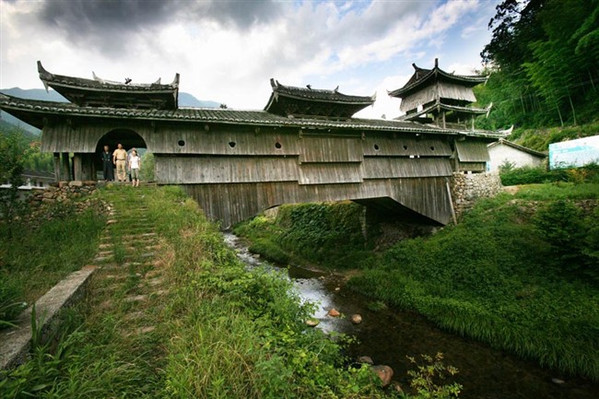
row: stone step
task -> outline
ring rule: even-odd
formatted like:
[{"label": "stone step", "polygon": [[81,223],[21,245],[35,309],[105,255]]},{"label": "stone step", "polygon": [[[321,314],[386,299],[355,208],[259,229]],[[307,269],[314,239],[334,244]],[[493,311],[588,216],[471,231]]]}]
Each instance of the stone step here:
[{"label": "stone step", "polygon": [[138,294],[140,295],[128,296],[123,299],[124,302],[132,303],[135,302],[139,302],[146,301],[148,297],[149,296],[142,294]]}]

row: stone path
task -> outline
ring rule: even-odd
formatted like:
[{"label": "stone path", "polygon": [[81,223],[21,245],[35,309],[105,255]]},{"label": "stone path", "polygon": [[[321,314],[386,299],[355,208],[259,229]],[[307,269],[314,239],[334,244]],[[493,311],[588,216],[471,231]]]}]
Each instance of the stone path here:
[{"label": "stone path", "polygon": [[160,259],[162,247],[159,236],[155,231],[155,225],[148,210],[144,195],[127,195],[122,192],[116,191],[108,195],[112,205],[105,231],[101,237],[98,252],[92,263],[100,268],[95,276],[90,290],[91,300],[91,313],[97,317],[106,317],[107,313],[115,322],[121,336],[125,339],[129,339],[151,334],[156,330],[164,295],[168,294]]}]

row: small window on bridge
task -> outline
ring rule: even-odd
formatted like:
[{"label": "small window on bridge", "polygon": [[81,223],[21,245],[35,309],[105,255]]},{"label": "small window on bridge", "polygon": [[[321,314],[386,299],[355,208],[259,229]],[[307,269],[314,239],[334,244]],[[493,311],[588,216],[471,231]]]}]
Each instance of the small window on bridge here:
[{"label": "small window on bridge", "polygon": [[179,140],[178,143],[179,146],[182,147],[185,145],[185,141],[183,140]]},{"label": "small window on bridge", "polygon": [[407,144],[406,146],[405,144],[403,147],[404,150],[407,150],[408,148]]},{"label": "small window on bridge", "polygon": [[282,144],[280,142],[276,142],[275,144],[275,148],[277,149],[281,149],[282,148]]},{"label": "small window on bridge", "polygon": [[236,142],[232,141],[227,144],[232,148],[234,148],[236,146]]},{"label": "small window on bridge", "polygon": [[435,151],[435,147],[433,146],[431,146],[430,149],[431,151]]},{"label": "small window on bridge", "polygon": [[378,144],[374,144],[374,149],[375,151],[379,151],[380,148]]}]

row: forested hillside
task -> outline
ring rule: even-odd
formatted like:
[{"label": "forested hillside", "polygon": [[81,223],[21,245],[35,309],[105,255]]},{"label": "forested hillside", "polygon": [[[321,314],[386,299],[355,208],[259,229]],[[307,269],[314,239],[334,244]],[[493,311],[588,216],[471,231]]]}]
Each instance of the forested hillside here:
[{"label": "forested hillside", "polygon": [[485,46],[481,54],[486,64],[485,72],[491,74],[487,84],[476,87],[476,95],[481,104],[493,103],[493,109],[488,118],[482,117],[477,121],[480,128],[499,129],[514,125],[518,128],[536,128],[587,124],[597,119],[596,111],[599,107],[597,88],[599,81],[599,4],[599,0],[505,0],[497,6],[497,12],[488,25],[493,33],[491,42]]}]

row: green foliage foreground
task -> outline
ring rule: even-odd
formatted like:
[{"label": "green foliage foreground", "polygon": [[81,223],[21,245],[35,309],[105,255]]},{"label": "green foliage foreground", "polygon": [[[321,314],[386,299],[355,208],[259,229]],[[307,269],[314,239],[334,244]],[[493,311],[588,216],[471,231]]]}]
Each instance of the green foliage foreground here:
[{"label": "green foliage foreground", "polygon": [[[12,371],[0,376],[0,397],[83,398],[118,397],[219,398],[374,398],[386,395],[368,367],[349,367],[340,351],[344,342],[332,340],[319,330],[307,327],[304,322],[311,309],[311,305],[301,305],[297,297],[289,292],[290,282],[273,273],[262,270],[248,271],[224,243],[221,232],[206,220],[196,203],[183,195],[181,190],[169,187],[151,188],[112,187],[101,190],[100,196],[112,202],[120,218],[130,218],[129,210],[147,206],[147,217],[155,227],[161,247],[157,257],[167,293],[149,298],[146,304],[126,302],[123,298],[135,292],[141,278],[132,265],[127,278],[113,288],[109,270],[99,270],[92,281],[91,294],[84,303],[64,316],[66,333],[52,347],[44,346],[34,349],[32,360]],[[123,334],[121,328],[132,321],[125,318],[134,305],[138,310],[147,305],[145,314],[156,328],[151,333],[139,335]]]},{"label": "green foliage foreground", "polygon": [[[584,211],[574,202],[562,199],[572,191],[584,191],[585,186],[564,185],[537,186],[522,190],[517,196],[504,195],[478,203],[459,225],[445,228],[435,236],[403,241],[382,255],[360,275],[351,279],[349,285],[356,290],[395,306],[416,310],[449,330],[481,340],[524,357],[536,359],[540,364],[599,380],[599,311],[596,300],[599,294],[599,244],[597,223],[599,211]],[[599,191],[598,185],[587,185],[595,190],[594,199]]]},{"label": "green foliage foreground", "polygon": [[[597,206],[599,183],[555,183],[522,187],[516,195],[502,194],[494,199],[481,201],[467,214],[459,225],[445,228],[431,237],[404,240],[382,254],[371,253],[353,260],[351,264],[364,270],[349,281],[349,287],[379,301],[402,308],[416,310],[446,329],[475,338],[527,358],[536,359],[540,364],[599,380],[599,309],[596,304],[599,293],[599,211]],[[256,238],[269,244],[270,254],[285,250],[294,245],[292,241],[282,241],[282,237],[299,237],[297,227],[312,222],[316,215],[303,204],[295,215],[303,215],[304,221],[288,225],[261,216],[239,226],[236,232],[250,238],[254,244]],[[321,257],[335,253],[339,240],[329,242],[314,239],[314,235],[297,239],[293,254],[302,254],[302,248],[313,248]]]},{"label": "green foliage foreground", "polygon": [[[72,206],[61,205],[60,216],[49,220],[26,222],[13,221],[8,223],[0,219],[0,328],[13,321],[21,310],[23,303],[32,303],[68,274],[79,269],[92,258],[98,243],[98,236],[104,225],[105,218],[91,209],[76,215]],[[49,208],[48,215],[53,211]]]}]

